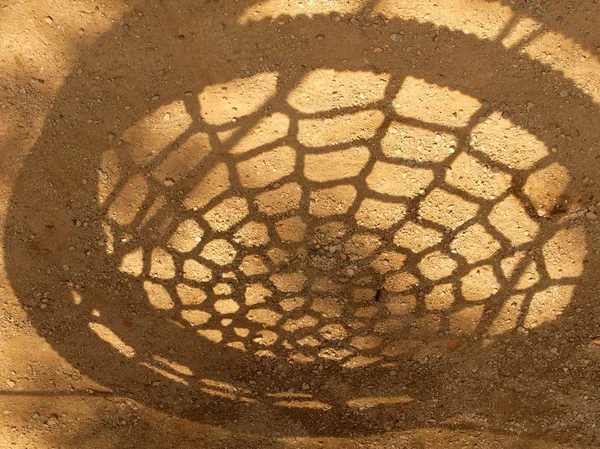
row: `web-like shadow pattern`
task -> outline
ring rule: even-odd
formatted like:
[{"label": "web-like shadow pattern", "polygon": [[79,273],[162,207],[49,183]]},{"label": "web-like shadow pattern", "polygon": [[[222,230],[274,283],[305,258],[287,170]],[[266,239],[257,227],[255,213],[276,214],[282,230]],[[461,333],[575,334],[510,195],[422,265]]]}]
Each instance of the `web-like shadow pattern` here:
[{"label": "web-like shadow pattern", "polygon": [[[531,202],[546,197],[547,187],[532,182],[538,174],[569,178],[552,153],[532,135],[515,128],[509,119],[467,98],[468,117],[449,117],[441,124],[403,115],[393,106],[420,89],[431,103],[408,113],[444,116],[433,105],[449,93],[434,86],[372,74],[323,71],[308,75],[300,86],[280,86],[258,111],[217,126],[204,120],[202,104],[188,106],[180,113],[199,118],[132,172],[118,181],[101,206],[107,218],[107,236],[122,271],[142,281],[150,303],[161,312],[213,342],[276,359],[280,357],[310,364],[321,358],[337,361],[350,368],[375,363],[398,363],[398,357],[417,352],[422,357],[439,356],[452,338],[470,333],[495,335],[521,327],[531,328],[557,317],[569,301],[570,291],[581,273],[585,247],[581,231],[543,219],[548,212]],[[315,102],[308,96],[320,83],[344,98],[356,96],[359,85],[375,86],[370,95],[382,98],[368,103],[365,93],[351,101],[364,104],[331,110],[326,99],[336,97],[328,91]],[[556,264],[555,249],[574,244],[579,253],[548,270],[546,260]],[[213,90],[231,96],[253,93],[248,80]],[[223,100],[206,91],[199,96],[207,103]],[[270,91],[256,88],[263,80],[275,82],[274,76],[254,79],[257,94]],[[144,146],[130,142],[131,152],[144,154]],[[196,163],[181,170],[177,160]],[[455,94],[449,98],[459,104],[462,99]],[[517,153],[528,144],[528,155]],[[223,120],[207,112],[208,120]],[[249,101],[262,104],[261,97]]]}]

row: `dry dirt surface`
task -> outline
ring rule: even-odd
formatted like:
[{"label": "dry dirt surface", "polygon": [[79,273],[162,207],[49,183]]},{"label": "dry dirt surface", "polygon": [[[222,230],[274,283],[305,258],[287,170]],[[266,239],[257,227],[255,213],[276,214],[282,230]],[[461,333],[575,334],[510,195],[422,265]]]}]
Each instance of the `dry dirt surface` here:
[{"label": "dry dirt surface", "polygon": [[600,447],[600,303],[598,299],[600,183],[600,5],[597,1],[501,0],[290,0],[182,1],[0,0],[0,223],[2,231],[0,286],[0,448],[390,448],[409,449],[450,448],[584,449]]}]

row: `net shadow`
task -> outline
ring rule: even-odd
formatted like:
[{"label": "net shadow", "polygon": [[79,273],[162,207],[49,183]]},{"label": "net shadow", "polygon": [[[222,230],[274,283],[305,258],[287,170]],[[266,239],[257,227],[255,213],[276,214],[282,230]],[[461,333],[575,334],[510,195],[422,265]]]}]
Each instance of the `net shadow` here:
[{"label": "net shadow", "polygon": [[[550,338],[557,329],[568,329],[572,338],[560,350],[578,346],[593,330],[593,323],[574,325],[569,313],[579,309],[591,317],[596,309],[585,299],[595,261],[586,257],[589,237],[579,217],[567,214],[565,206],[592,194],[576,181],[594,154],[570,152],[596,141],[596,108],[583,93],[559,108],[538,76],[541,64],[509,69],[523,55],[494,42],[431,25],[372,16],[361,28],[331,16],[281,17],[237,25],[235,6],[227,17],[213,4],[199,14],[193,9],[167,12],[176,20],[165,23],[160,14],[128,17],[129,30],[117,25],[81,58],[82,73],[67,80],[14,189],[5,240],[6,264],[13,286],[34,324],[60,355],[98,382],[148,404],[194,420],[215,424],[245,422],[252,416],[261,434],[370,434],[392,424],[400,427],[463,426],[458,417],[470,412],[485,416],[492,431],[505,432],[514,417],[531,425],[563,415],[545,390],[563,378],[554,355],[530,342]],[[518,379],[536,401],[509,406],[498,386],[510,387]],[[401,46],[380,45],[388,30],[404,30]],[[578,135],[567,143],[559,124],[565,115]],[[116,41],[121,50],[107,66],[96,57],[114,49]],[[578,92],[575,85],[557,72],[554,77],[566,90]],[[586,392],[594,374],[575,381]],[[69,99],[88,91],[87,100],[73,106]],[[545,105],[535,117],[525,103]],[[151,35],[175,36],[159,44]],[[545,413],[530,413],[542,403],[548,405]],[[547,379],[538,385],[540,369]]]}]

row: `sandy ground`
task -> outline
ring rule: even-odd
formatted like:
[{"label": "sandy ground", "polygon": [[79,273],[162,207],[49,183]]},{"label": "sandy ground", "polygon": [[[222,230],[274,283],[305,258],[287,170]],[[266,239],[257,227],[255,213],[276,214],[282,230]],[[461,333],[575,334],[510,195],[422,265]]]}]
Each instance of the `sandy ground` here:
[{"label": "sandy ground", "polygon": [[31,1],[0,3],[0,175],[2,245],[0,347],[0,438],[1,448],[592,448],[600,446],[600,307],[597,299],[600,136],[600,7],[597,2],[448,0],[438,1],[345,1],[125,2]]}]

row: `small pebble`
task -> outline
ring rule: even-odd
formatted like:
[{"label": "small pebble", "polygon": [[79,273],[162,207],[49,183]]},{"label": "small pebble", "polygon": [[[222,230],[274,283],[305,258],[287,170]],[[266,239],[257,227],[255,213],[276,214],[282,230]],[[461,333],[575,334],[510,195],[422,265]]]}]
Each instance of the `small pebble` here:
[{"label": "small pebble", "polygon": [[324,39],[324,35],[320,34],[316,36],[316,40],[319,41],[323,41]]},{"label": "small pebble", "polygon": [[58,417],[56,414],[52,414],[46,421],[45,424],[48,426],[53,426],[57,424],[58,422]]},{"label": "small pebble", "polygon": [[44,19],[47,24],[52,24],[53,22],[53,18],[50,16],[46,16]]},{"label": "small pebble", "polygon": [[390,35],[390,39],[395,42],[399,42],[402,41],[402,35],[399,33],[394,33]]},{"label": "small pebble", "polygon": [[380,47],[374,47],[373,49],[373,53],[379,53],[383,51],[384,50]]},{"label": "small pebble", "polygon": [[171,119],[171,115],[170,113],[166,113],[163,117],[163,121],[170,121]]},{"label": "small pebble", "polygon": [[175,183],[175,181],[171,178],[166,178],[164,182],[164,185],[168,187],[170,187],[174,185]]},{"label": "small pebble", "polygon": [[553,354],[558,354],[558,348],[554,347],[550,349],[550,352]]},{"label": "small pebble", "polygon": [[585,213],[585,216],[588,220],[592,221],[596,221],[598,217],[595,213],[589,211]]}]

